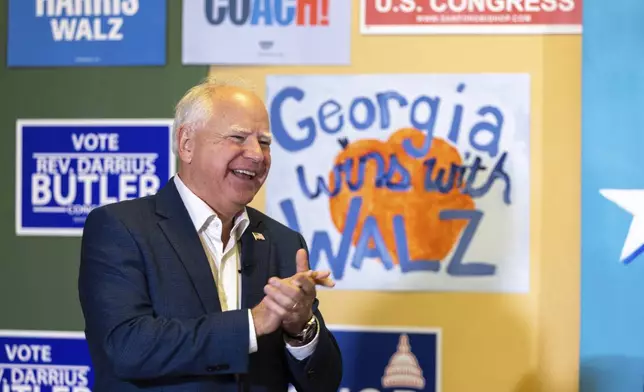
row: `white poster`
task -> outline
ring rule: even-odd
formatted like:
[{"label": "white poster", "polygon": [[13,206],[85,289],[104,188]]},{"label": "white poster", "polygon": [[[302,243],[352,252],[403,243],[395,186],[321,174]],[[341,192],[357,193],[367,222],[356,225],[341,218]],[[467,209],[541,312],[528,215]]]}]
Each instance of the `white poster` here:
[{"label": "white poster", "polygon": [[294,65],[350,65],[351,13],[351,1],[340,0],[191,0],[183,2],[182,64]]},{"label": "white poster", "polygon": [[332,76],[270,76],[267,80],[267,94],[273,138],[271,172],[266,184],[267,213],[303,234],[309,248],[312,269],[331,269],[337,289],[437,291],[526,292],[529,288],[530,170],[529,166],[530,86],[529,74],[472,74],[378,75]]}]

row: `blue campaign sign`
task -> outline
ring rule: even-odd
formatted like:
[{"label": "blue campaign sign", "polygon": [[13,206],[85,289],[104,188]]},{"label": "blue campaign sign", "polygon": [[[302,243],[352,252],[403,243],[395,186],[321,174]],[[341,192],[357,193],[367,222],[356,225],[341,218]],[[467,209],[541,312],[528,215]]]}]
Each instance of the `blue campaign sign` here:
[{"label": "blue campaign sign", "polygon": [[127,66],[164,65],[166,61],[166,1],[112,0],[9,0],[8,24],[7,63],[8,67],[17,66],[41,67],[50,66]]},{"label": "blue campaign sign", "polygon": [[0,383],[3,392],[24,391],[53,392],[91,392],[94,382],[94,376],[88,347],[83,333],[79,332],[21,331],[12,331],[0,330]]},{"label": "blue campaign sign", "polygon": [[343,375],[340,392],[414,391],[431,392],[439,392],[441,388],[440,380],[441,374],[441,333],[439,329],[394,327],[390,328],[377,327],[337,326],[330,325],[329,327],[338,342],[343,358]]},{"label": "blue campaign sign", "polygon": [[85,220],[89,212],[95,207],[123,200],[155,194],[175,172],[175,160],[171,150],[172,120],[18,120],[16,130],[16,231],[18,235],[81,235]]}]

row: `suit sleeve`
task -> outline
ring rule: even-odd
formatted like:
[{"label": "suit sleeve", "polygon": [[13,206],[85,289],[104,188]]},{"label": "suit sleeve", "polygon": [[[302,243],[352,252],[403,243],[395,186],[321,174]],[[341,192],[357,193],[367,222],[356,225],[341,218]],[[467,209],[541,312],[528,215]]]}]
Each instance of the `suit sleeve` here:
[{"label": "suit sleeve", "polygon": [[[287,352],[287,360],[292,377],[292,385],[300,392],[333,392],[338,391],[342,377],[342,359],[340,350],[335,339],[330,331],[326,327],[325,322],[319,309],[319,300],[315,299],[313,306],[313,312],[318,319],[320,328],[317,345],[312,355],[303,361],[299,361]],[[300,247],[305,249],[308,255],[309,251],[305,241],[299,233]]]},{"label": "suit sleeve", "polygon": [[86,333],[89,343],[102,352],[117,377],[129,380],[140,380],[193,375],[214,375],[230,373],[243,373],[247,371],[249,356],[249,331],[248,310],[239,310],[210,314],[191,319],[163,318],[155,314],[148,292],[145,270],[141,252],[136,242],[125,225],[106,208],[96,208],[88,215],[82,239],[78,288],[80,300],[86,323]]}]

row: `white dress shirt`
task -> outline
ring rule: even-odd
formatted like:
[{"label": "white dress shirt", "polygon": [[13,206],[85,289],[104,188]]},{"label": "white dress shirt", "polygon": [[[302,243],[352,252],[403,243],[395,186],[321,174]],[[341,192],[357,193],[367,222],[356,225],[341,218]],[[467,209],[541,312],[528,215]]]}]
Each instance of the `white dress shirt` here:
[{"label": "white dress shirt", "polygon": [[[203,245],[216,283],[222,311],[239,309],[241,305],[241,291],[240,256],[239,241],[243,233],[248,227],[250,222],[246,209],[235,218],[228,243],[224,245],[221,239],[222,223],[216,213],[202,200],[191,191],[176,174],[174,178],[176,187],[186,207]],[[287,348],[296,359],[303,360],[312,354],[317,344],[318,333],[308,345],[296,347],[286,343]],[[254,353],[258,349],[255,329],[252,314],[249,308],[248,312],[249,328],[249,353]]]}]

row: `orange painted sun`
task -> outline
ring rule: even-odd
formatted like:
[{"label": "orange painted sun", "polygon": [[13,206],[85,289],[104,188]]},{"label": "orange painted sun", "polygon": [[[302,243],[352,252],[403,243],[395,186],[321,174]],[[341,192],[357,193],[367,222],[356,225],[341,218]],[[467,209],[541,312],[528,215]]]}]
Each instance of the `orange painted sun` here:
[{"label": "orange painted sun", "polygon": [[[444,193],[434,190],[426,190],[425,182],[427,168],[423,163],[430,158],[436,159],[430,178],[435,179],[440,169],[444,170],[444,181],[448,178],[453,165],[462,165],[462,159],[457,149],[441,138],[433,138],[431,146],[426,156],[419,158],[410,157],[405,151],[402,144],[405,139],[410,139],[414,146],[421,146],[425,138],[425,133],[413,128],[398,129],[386,142],[373,139],[361,139],[348,144],[334,159],[334,165],[342,164],[353,158],[351,173],[343,173],[339,192],[329,199],[329,204],[332,220],[337,229],[342,232],[345,224],[349,205],[352,197],[362,196],[362,205],[358,218],[356,229],[352,237],[352,243],[356,245],[362,233],[365,220],[368,216],[373,216],[394,263],[399,263],[393,224],[394,217],[399,214],[403,219],[410,260],[442,260],[449,254],[467,223],[465,220],[443,220],[439,218],[440,211],[448,209],[474,209],[475,203],[470,196],[461,192],[463,180],[456,177],[455,184],[461,184]],[[409,174],[411,186],[405,190],[393,190],[385,186],[377,187],[378,165],[375,159],[369,158],[363,168],[358,163],[360,158],[370,153],[378,153],[383,159],[386,174],[391,165],[392,155]],[[349,188],[347,180],[356,183],[359,170],[364,170],[364,181],[361,188],[354,191]],[[395,171],[389,180],[393,183],[399,183],[403,178],[399,171]],[[336,175],[333,170],[329,175],[329,184],[334,184]],[[374,240],[370,239],[368,248],[375,248]]]}]

